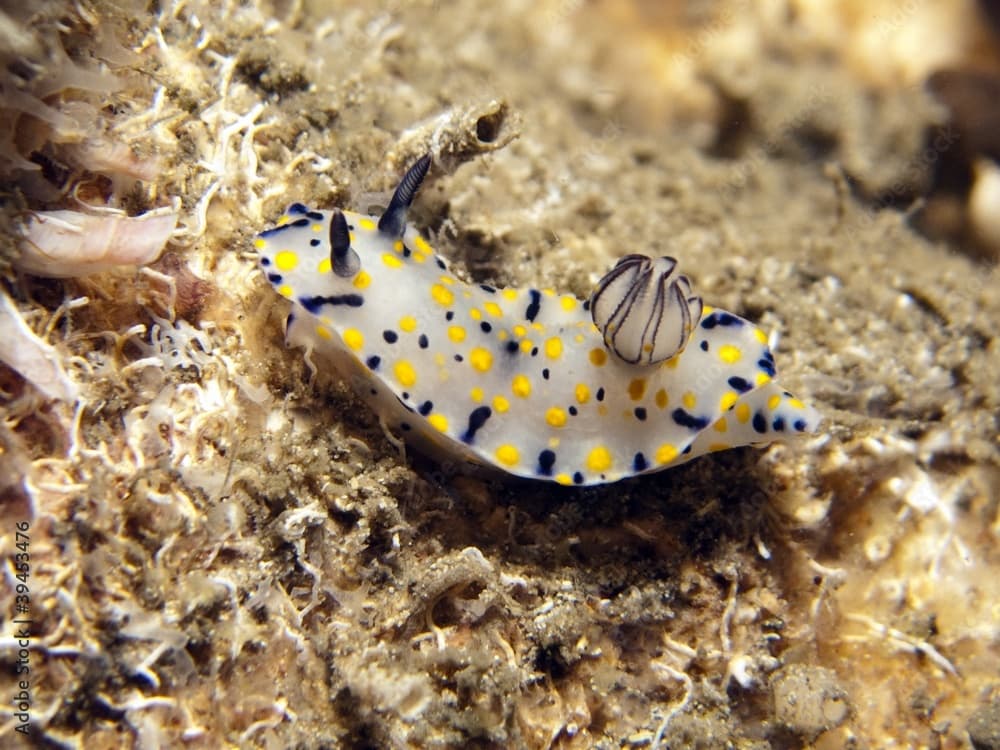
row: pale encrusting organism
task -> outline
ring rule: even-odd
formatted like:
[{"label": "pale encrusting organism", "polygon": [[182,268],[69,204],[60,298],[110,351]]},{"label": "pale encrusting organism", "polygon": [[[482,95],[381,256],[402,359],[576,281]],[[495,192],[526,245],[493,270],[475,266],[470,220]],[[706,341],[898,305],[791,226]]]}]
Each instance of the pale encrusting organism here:
[{"label": "pale encrusting organism", "polygon": [[288,341],[329,355],[365,396],[392,430],[472,463],[495,467],[514,475],[572,485],[601,484],[677,465],[705,453],[814,431],[820,415],[774,383],[775,365],[764,332],[738,316],[703,304],[671,258],[626,257],[601,281],[588,301],[547,289],[519,289],[467,284],[449,272],[448,265],[405,219],[406,211],[431,163],[426,155],[407,172],[380,219],[342,210],[318,211],[293,203],[276,226],[255,239],[264,275],[279,293],[294,303],[288,326]]}]

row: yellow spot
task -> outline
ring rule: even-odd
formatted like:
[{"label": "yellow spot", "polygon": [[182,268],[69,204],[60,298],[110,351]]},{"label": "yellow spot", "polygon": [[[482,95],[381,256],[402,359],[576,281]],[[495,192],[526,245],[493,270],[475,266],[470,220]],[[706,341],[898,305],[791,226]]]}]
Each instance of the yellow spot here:
[{"label": "yellow spot", "polygon": [[376,227],[375,223],[372,219],[368,218],[361,218],[358,222],[358,224],[361,228],[369,231],[373,231]]},{"label": "yellow spot", "polygon": [[770,376],[763,372],[757,374],[755,380],[757,386],[761,386],[767,383],[771,380]]},{"label": "yellow spot", "polygon": [[559,484],[568,486],[572,484],[572,478],[567,474],[563,473],[555,474],[554,480]]},{"label": "yellow spot", "polygon": [[568,312],[574,310],[579,302],[576,297],[571,296],[567,296],[563,296],[560,300],[560,304],[563,310]]},{"label": "yellow spot", "polygon": [[401,330],[410,333],[416,330],[417,322],[413,316],[407,315],[400,318],[398,325]]},{"label": "yellow spot", "polygon": [[469,291],[464,291],[463,290],[462,295],[464,299],[471,299],[472,295]]},{"label": "yellow spot", "polygon": [[796,398],[790,398],[788,402],[789,406],[790,406],[796,409],[804,409],[805,405],[800,399]]},{"label": "yellow spot", "polygon": [[515,466],[519,461],[519,452],[515,446],[508,444],[504,444],[497,448],[495,454],[498,461],[507,466]]},{"label": "yellow spot", "polygon": [[574,337],[574,341],[579,344],[584,342],[585,338],[583,334],[576,334]]},{"label": "yellow spot", "polygon": [[560,439],[555,437],[551,437],[548,441],[548,447],[552,449],[558,448],[560,444]]},{"label": "yellow spot", "polygon": [[697,403],[697,399],[695,393],[688,391],[683,394],[682,398],[682,402],[685,407],[690,410],[695,408]]},{"label": "yellow spot", "polygon": [[607,471],[612,465],[613,460],[610,452],[607,447],[602,445],[594,448],[590,451],[586,459],[586,467],[592,471],[599,473]]},{"label": "yellow spot", "polygon": [[556,294],[554,290],[550,288],[545,288],[541,290],[544,296],[552,297],[556,296]]},{"label": "yellow spot", "polygon": [[524,374],[519,374],[514,377],[512,381],[512,391],[517,397],[526,398],[531,394],[531,385],[529,380]]},{"label": "yellow spot", "polygon": [[393,244],[393,249],[397,254],[401,254],[404,248],[403,242],[400,240],[396,240]]},{"label": "yellow spot", "polygon": [[484,397],[484,392],[482,388],[478,387],[473,387],[470,392],[470,398],[473,402],[477,403],[481,403]]},{"label": "yellow spot", "polygon": [[706,316],[711,313],[714,309],[715,308],[709,305],[704,305],[703,308],[703,316]]},{"label": "yellow spot", "polygon": [[331,270],[331,262],[329,258],[324,258],[317,264],[317,270],[319,274],[329,273]]},{"label": "yellow spot", "polygon": [[289,250],[281,250],[275,257],[275,265],[278,269],[278,270],[286,272],[294,270],[297,266],[299,261],[297,253]]},{"label": "yellow spot", "polygon": [[561,340],[557,337],[552,337],[545,342],[545,353],[549,358],[556,359],[560,357],[562,353],[563,347]]},{"label": "yellow spot", "polygon": [[575,396],[578,403],[583,404],[588,403],[590,396],[590,389],[585,383],[578,383],[575,388]]},{"label": "yellow spot", "polygon": [[431,295],[435,302],[443,306],[450,306],[454,300],[454,295],[450,290],[439,284],[436,284],[431,287]]},{"label": "yellow spot", "polygon": [[606,416],[608,412],[608,409],[606,405],[602,404],[601,403],[598,407],[598,412],[599,416]]},{"label": "yellow spot", "polygon": [[288,223],[290,219],[291,218],[287,215],[282,215],[277,222],[277,226],[282,226]]},{"label": "yellow spot", "polygon": [[675,356],[668,360],[664,361],[662,366],[666,368],[671,370],[676,369],[679,363],[679,355],[675,355]]},{"label": "yellow spot", "polygon": [[711,452],[716,452],[726,450],[732,446],[726,443],[711,443],[707,449]]},{"label": "yellow spot", "polygon": [[533,342],[528,339],[523,339],[520,343],[520,348],[522,352],[526,353],[530,353],[534,347]]},{"label": "yellow spot", "polygon": [[443,284],[450,286],[453,286],[455,283],[455,279],[448,275],[443,275],[439,277],[439,281]]},{"label": "yellow spot", "polygon": [[720,400],[720,411],[727,411],[735,405],[738,400],[738,393],[730,391],[724,394]]},{"label": "yellow spot", "polygon": [[414,238],[413,243],[415,249],[425,254],[432,254],[433,252],[431,247],[423,237],[418,235]]},{"label": "yellow spot", "polygon": [[265,248],[267,244],[265,240],[261,238],[254,239],[254,247],[259,250]]},{"label": "yellow spot", "polygon": [[427,417],[428,422],[436,429],[441,432],[446,432],[448,428],[448,421],[446,417],[439,413],[434,413]]},{"label": "yellow spot", "polygon": [[393,255],[385,252],[382,256],[382,260],[385,265],[391,268],[400,268],[403,266],[403,262],[400,259]]},{"label": "yellow spot", "polygon": [[516,324],[513,328],[513,332],[515,336],[519,337],[524,337],[527,333],[527,329],[524,325]]},{"label": "yellow spot", "polygon": [[750,406],[746,403],[741,403],[736,406],[735,411],[736,417],[740,423],[746,424],[750,418]]},{"label": "yellow spot", "polygon": [[361,270],[356,275],[352,282],[354,287],[360,289],[365,289],[371,284],[371,276],[365,270]]},{"label": "yellow spot", "polygon": [[456,343],[462,342],[466,337],[466,332],[464,328],[460,326],[453,325],[448,328],[448,336],[450,340]]},{"label": "yellow spot", "polygon": [[547,422],[550,426],[558,428],[565,426],[567,419],[567,415],[565,411],[558,407],[553,407],[548,409],[545,416]]},{"label": "yellow spot", "polygon": [[758,328],[754,328],[754,334],[758,342],[763,344],[767,344],[767,336],[762,330]]},{"label": "yellow spot", "polygon": [[317,335],[321,338],[325,340],[329,340],[332,338],[332,334],[330,330],[324,326],[317,326],[316,331]]},{"label": "yellow spot", "polygon": [[360,350],[364,345],[364,336],[358,329],[349,328],[344,331],[342,337],[346,345],[353,350]]},{"label": "yellow spot", "polygon": [[439,352],[434,354],[434,361],[436,365],[440,368],[445,367],[446,361],[445,355]]},{"label": "yellow spot", "polygon": [[641,400],[645,393],[646,385],[646,378],[635,378],[628,384],[628,392],[630,397],[633,401],[637,401]]},{"label": "yellow spot", "polygon": [[426,254],[416,251],[412,255],[413,260],[417,263],[424,263],[426,259]]},{"label": "yellow spot", "polygon": [[722,361],[728,364],[733,364],[739,361],[742,356],[741,350],[736,346],[729,344],[725,344],[720,347],[719,352],[719,356]]},{"label": "yellow spot", "polygon": [[394,367],[394,374],[401,385],[405,387],[410,387],[414,385],[417,379],[416,372],[411,363],[406,360],[399,360]]},{"label": "yellow spot", "polygon": [[480,347],[475,347],[469,353],[469,362],[473,368],[481,372],[488,372],[492,365],[492,354],[488,349]]},{"label": "yellow spot", "polygon": [[590,351],[589,356],[590,362],[595,366],[603,366],[607,359],[607,353],[602,349],[595,348]]},{"label": "yellow spot", "polygon": [[532,329],[540,332],[545,330],[543,325],[539,323],[535,322],[534,322],[530,324]]},{"label": "yellow spot", "polygon": [[508,332],[505,330],[498,330],[497,335],[498,339],[503,342],[508,340],[509,336]]},{"label": "yellow spot", "polygon": [[668,405],[669,399],[668,393],[662,388],[656,392],[655,397],[655,402],[658,408],[663,409]]},{"label": "yellow spot", "polygon": [[506,288],[500,291],[502,296],[506,299],[510,301],[515,301],[518,297],[518,290],[510,288]]},{"label": "yellow spot", "polygon": [[312,231],[316,232],[320,232],[323,228],[323,224],[312,224],[311,227]]},{"label": "yellow spot", "polygon": [[504,413],[508,411],[510,406],[509,402],[505,397],[498,395],[492,401],[493,408],[498,413]]},{"label": "yellow spot", "polygon": [[503,312],[499,305],[494,302],[487,301],[483,304],[483,308],[487,311],[486,312],[495,317],[501,317],[503,314]]},{"label": "yellow spot", "polygon": [[767,405],[770,410],[776,409],[779,405],[781,401],[781,396],[777,394],[773,394],[768,400]]},{"label": "yellow spot", "polygon": [[477,308],[471,308],[469,311],[470,317],[474,320],[479,321],[482,317],[481,311]]},{"label": "yellow spot", "polygon": [[282,285],[277,288],[278,293],[284,297],[289,298],[293,297],[293,292],[292,288],[288,285]]},{"label": "yellow spot", "polygon": [[661,465],[669,463],[676,459],[678,455],[678,450],[673,444],[665,443],[658,447],[655,453],[655,459],[657,464]]},{"label": "yellow spot", "polygon": [[722,433],[727,432],[728,428],[727,421],[725,417],[721,417],[715,422],[713,426],[716,431]]}]

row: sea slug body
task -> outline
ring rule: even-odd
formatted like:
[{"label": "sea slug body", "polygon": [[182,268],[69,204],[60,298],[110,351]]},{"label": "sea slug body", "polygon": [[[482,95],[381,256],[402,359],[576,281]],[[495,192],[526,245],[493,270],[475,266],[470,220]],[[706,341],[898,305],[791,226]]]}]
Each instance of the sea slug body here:
[{"label": "sea slug body", "polygon": [[293,203],[275,228],[262,232],[255,240],[263,273],[279,294],[293,302],[287,339],[328,356],[399,435],[472,463],[498,468],[510,474],[568,485],[598,485],[675,466],[705,453],[814,431],[820,415],[775,383],[775,363],[763,332],[741,317],[703,304],[672,259],[628,255],[601,281],[588,301],[547,289],[498,288],[461,282],[404,217],[431,162],[426,155],[408,171],[380,219],[342,210],[318,211]]}]

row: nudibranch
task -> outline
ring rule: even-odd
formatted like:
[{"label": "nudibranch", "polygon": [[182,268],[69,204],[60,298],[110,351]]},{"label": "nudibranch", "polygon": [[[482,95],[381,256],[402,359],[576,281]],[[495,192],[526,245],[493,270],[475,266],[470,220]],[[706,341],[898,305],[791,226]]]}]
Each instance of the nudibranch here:
[{"label": "nudibranch", "polygon": [[775,383],[775,363],[764,333],[744,318],[703,304],[672,259],[627,255],[601,280],[588,301],[547,289],[500,288],[460,281],[405,217],[431,162],[426,155],[407,171],[381,218],[341,210],[319,211],[294,203],[276,225],[255,239],[261,269],[278,293],[293,303],[287,331],[288,341],[323,354],[361,391],[390,429],[406,439],[475,465],[493,467],[513,475],[571,485],[602,484],[675,466],[705,453],[814,431],[820,415]]}]

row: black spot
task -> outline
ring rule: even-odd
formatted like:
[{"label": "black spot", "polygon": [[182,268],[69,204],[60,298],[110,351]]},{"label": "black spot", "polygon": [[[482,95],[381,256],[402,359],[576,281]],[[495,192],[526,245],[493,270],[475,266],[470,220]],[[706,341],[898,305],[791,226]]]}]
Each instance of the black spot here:
[{"label": "black spot", "polygon": [[681,408],[675,408],[671,415],[673,419],[678,425],[695,430],[702,430],[708,425],[709,421],[706,417],[696,417]]},{"label": "black spot", "polygon": [[447,266],[445,262],[439,257],[435,256],[436,263],[440,270],[447,270]]},{"label": "black spot", "polygon": [[688,444],[682,452],[682,455],[686,455],[690,453],[691,453],[693,445],[694,444]]},{"label": "black spot", "polygon": [[551,450],[546,449],[540,452],[538,456],[538,465],[537,474],[544,476],[551,476],[553,467],[556,459],[556,454]]},{"label": "black spot", "polygon": [[369,357],[366,361],[366,365],[373,371],[377,370],[381,362],[380,357],[374,355]]},{"label": "black spot", "polygon": [[575,472],[573,476],[573,480],[574,484],[582,484],[584,480],[583,474],[579,472]]},{"label": "black spot", "polygon": [[798,419],[793,422],[793,426],[796,431],[801,432],[805,431],[807,427],[807,422],[803,419]]},{"label": "black spot", "polygon": [[463,356],[460,354],[455,354],[453,359],[457,362],[463,362],[464,360]]},{"label": "black spot", "polygon": [[591,303],[589,297],[587,300],[583,302],[582,307],[584,311],[589,311]]},{"label": "black spot", "polygon": [[310,223],[309,219],[303,218],[290,223],[288,226],[303,227],[308,226]]},{"label": "black spot", "polygon": [[319,246],[321,243],[320,239],[314,238],[310,240],[310,246],[315,247]]},{"label": "black spot", "polygon": [[603,402],[605,395],[605,391],[603,387],[599,387],[596,393],[596,400],[599,402]]},{"label": "black spot", "polygon": [[418,409],[419,415],[426,417],[432,412],[433,408],[433,402],[428,400],[420,405]]},{"label": "black spot", "polygon": [[413,254],[410,248],[404,245],[402,253],[403,257],[409,257]]},{"label": "black spot", "polygon": [[479,287],[484,291],[488,293],[493,294],[497,291],[495,288],[489,285],[485,284],[480,284]]},{"label": "black spot", "polygon": [[409,423],[405,422],[401,422],[400,426],[402,430],[402,431],[407,432],[411,430],[411,427]]},{"label": "black spot", "polygon": [[296,203],[291,204],[286,211],[287,214],[306,214],[309,210],[307,206],[299,202],[294,202]]},{"label": "black spot", "polygon": [[370,391],[370,395],[375,396],[379,393],[378,392],[375,388],[371,388]]},{"label": "black spot", "polygon": [[261,256],[259,260],[260,264],[265,267],[269,266],[271,263],[271,259],[265,256]]},{"label": "black spot", "polygon": [[763,414],[759,411],[754,414],[752,425],[755,431],[762,434],[767,431],[767,423]]},{"label": "black spot", "polygon": [[543,368],[542,372],[542,376],[544,380],[549,380],[550,376],[550,372],[548,368]]},{"label": "black spot", "polygon": [[313,314],[318,314],[323,305],[345,305],[351,307],[359,307],[363,305],[364,301],[363,296],[356,294],[346,294],[342,295],[333,295],[325,296],[319,295],[299,298],[300,304]]},{"label": "black spot", "polygon": [[289,313],[286,320],[286,328],[292,325],[292,324],[296,319],[294,313]]},{"label": "black spot", "polygon": [[635,453],[633,460],[633,470],[636,472],[642,472],[649,466],[646,459],[642,452]]},{"label": "black spot", "polygon": [[481,330],[485,333],[489,333],[492,331],[492,327],[490,323],[485,321],[481,321],[480,326]]},{"label": "black spot", "polygon": [[757,363],[761,370],[769,376],[773,377],[776,372],[774,364],[773,359],[769,361],[768,359],[762,357]]},{"label": "black spot", "polygon": [[533,322],[539,313],[541,300],[541,293],[535,289],[529,290],[529,295],[531,300],[525,312],[525,317],[529,322]]},{"label": "black spot", "polygon": [[709,342],[706,340],[702,340],[700,343],[700,348],[704,351],[709,351]]},{"label": "black spot", "polygon": [[278,284],[282,282],[283,278],[280,274],[274,273],[269,273],[267,276],[268,281],[274,284]]},{"label": "black spot", "polygon": [[772,430],[779,432],[783,432],[785,428],[785,423],[784,418],[780,417],[776,417],[772,423]]},{"label": "black spot", "polygon": [[578,413],[577,407],[573,406],[569,406],[568,411],[571,416],[576,416]]},{"label": "black spot", "polygon": [[508,341],[505,347],[506,351],[510,354],[514,354],[518,352],[519,348],[519,344],[515,341]]},{"label": "black spot", "polygon": [[449,310],[448,312],[447,310],[445,317],[448,322],[452,321],[454,317],[454,311]]},{"label": "black spot", "polygon": [[647,413],[645,408],[641,407],[636,407],[634,411],[635,417],[640,421],[645,421],[647,417]]},{"label": "black spot", "polygon": [[322,213],[315,211],[310,211],[306,213],[307,218],[311,219],[313,221],[321,221],[325,218]]},{"label": "black spot", "polygon": [[717,326],[741,326],[743,321],[730,313],[722,311],[718,311],[706,316],[702,323],[702,327],[706,329],[711,329]]},{"label": "black spot", "polygon": [[469,415],[469,421],[467,429],[461,438],[466,443],[470,444],[474,441],[475,434],[486,422],[491,416],[492,412],[490,408],[485,406],[481,406],[472,410]]},{"label": "black spot", "polygon": [[398,340],[398,336],[395,331],[387,329],[383,331],[382,337],[387,343],[392,344]]},{"label": "black spot", "polygon": [[298,220],[281,225],[261,232],[258,236],[262,238],[267,238],[292,228],[306,226],[310,223],[308,219],[303,218]]},{"label": "black spot", "polygon": [[742,393],[746,392],[752,389],[752,385],[744,378],[737,376],[733,376],[728,379],[728,383],[735,391]]},{"label": "black spot", "polygon": [[538,352],[538,347],[533,347],[530,354],[533,357],[537,356]]},{"label": "black spot", "polygon": [[429,344],[428,337],[424,334],[420,334],[418,341],[418,346],[422,349],[428,348]]}]

